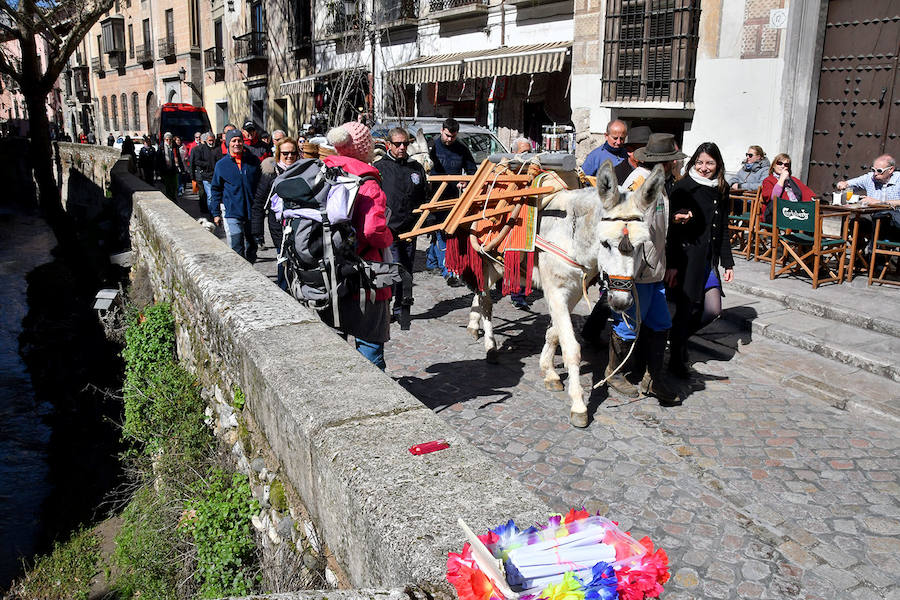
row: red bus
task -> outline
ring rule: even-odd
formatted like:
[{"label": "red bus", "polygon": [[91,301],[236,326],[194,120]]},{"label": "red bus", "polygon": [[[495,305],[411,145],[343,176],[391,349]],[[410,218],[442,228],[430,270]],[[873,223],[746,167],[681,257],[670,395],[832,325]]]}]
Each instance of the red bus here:
[{"label": "red bus", "polygon": [[170,131],[174,136],[179,136],[189,152],[195,144],[194,137],[195,132],[205,133],[211,130],[210,122],[205,108],[183,103],[165,103],[160,106],[156,113],[155,120],[150,130],[156,135],[157,144],[162,144],[164,134]]}]

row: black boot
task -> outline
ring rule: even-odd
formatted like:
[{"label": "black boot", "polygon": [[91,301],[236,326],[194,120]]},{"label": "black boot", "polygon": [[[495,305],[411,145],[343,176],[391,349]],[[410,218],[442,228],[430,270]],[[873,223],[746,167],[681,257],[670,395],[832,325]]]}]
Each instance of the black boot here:
[{"label": "black boot", "polygon": [[688,360],[687,350],[683,340],[676,340],[672,339],[670,345],[670,354],[668,366],[668,370],[671,374],[680,379],[690,379],[691,375],[690,370],[687,364]]},{"label": "black boot", "polygon": [[657,398],[661,406],[674,406],[680,403],[676,394],[666,385],[664,376],[665,351],[668,332],[664,331],[659,332],[655,331],[645,330],[642,334],[648,370],[641,383],[640,390],[643,394]]},{"label": "black boot", "polygon": [[624,361],[632,345],[632,343],[621,338],[613,332],[610,334],[609,355],[609,361],[606,369],[605,376],[608,377],[607,384],[625,397],[636,398],[640,396],[638,388],[625,377],[629,369],[629,364],[625,364],[616,374],[611,377],[608,376]]}]

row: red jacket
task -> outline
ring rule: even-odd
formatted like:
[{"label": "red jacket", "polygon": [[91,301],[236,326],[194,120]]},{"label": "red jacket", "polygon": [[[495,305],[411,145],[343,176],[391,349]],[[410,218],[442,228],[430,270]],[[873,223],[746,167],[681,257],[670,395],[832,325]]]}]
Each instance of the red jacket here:
[{"label": "red jacket", "polygon": [[[773,173],[763,180],[761,188],[760,217],[764,215],[767,208],[772,199],[772,193],[775,186],[778,182],[779,177]],[[791,176],[791,178],[801,191],[802,195],[801,201],[806,202],[810,202],[814,200],[815,193],[808,187],[795,177]],[[782,198],[788,197],[783,193]]]},{"label": "red jacket", "polygon": [[[375,167],[353,158],[337,155],[324,157],[323,162],[328,166],[339,166],[349,173],[358,176],[374,176],[378,181],[367,181],[359,188],[353,215],[353,225],[356,231],[358,245],[357,250],[358,254],[365,259],[379,262],[384,260],[382,250],[390,247],[394,239],[387,225],[385,212],[386,206],[386,197],[380,186],[380,175]],[[376,291],[375,300],[388,300],[392,297],[391,285]]]}]

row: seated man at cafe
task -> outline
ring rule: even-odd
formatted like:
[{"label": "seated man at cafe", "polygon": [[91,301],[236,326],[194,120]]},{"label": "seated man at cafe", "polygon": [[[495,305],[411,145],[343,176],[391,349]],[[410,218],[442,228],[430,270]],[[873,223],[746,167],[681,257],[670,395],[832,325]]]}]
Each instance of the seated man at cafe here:
[{"label": "seated man at cafe", "polygon": [[896,208],[900,205],[900,174],[895,169],[895,159],[891,156],[886,154],[876,158],[873,162],[873,166],[870,172],[848,180],[841,181],[836,184],[837,189],[842,191],[850,187],[864,189],[866,195],[862,200],[862,204],[889,204]]},{"label": "seated man at cafe", "polygon": [[886,153],[874,159],[871,171],[860,176],[836,183],[837,189],[842,191],[848,188],[857,188],[865,190],[865,194],[860,203],[864,205],[889,205],[884,211],[860,217],[860,232],[863,238],[867,240],[865,247],[866,255],[871,254],[872,246],[872,233],[874,229],[871,219],[882,219],[880,239],[900,240],[900,174],[895,169],[895,159]]}]

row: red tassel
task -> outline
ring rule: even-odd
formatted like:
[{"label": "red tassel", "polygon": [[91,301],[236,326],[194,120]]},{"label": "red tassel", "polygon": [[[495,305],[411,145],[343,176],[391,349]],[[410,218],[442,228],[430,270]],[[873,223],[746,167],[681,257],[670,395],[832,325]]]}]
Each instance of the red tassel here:
[{"label": "red tassel", "polygon": [[502,288],[502,294],[505,295],[518,292],[520,288],[520,267],[521,257],[519,251],[509,250],[504,253],[504,270]]},{"label": "red tassel", "polygon": [[445,238],[446,245],[445,256],[445,267],[450,271],[458,275],[463,271],[464,265],[459,246],[459,239],[455,236],[452,236]]},{"label": "red tassel", "polygon": [[525,281],[525,295],[527,296],[532,293],[532,280],[534,265],[534,258],[535,252],[533,251],[531,252],[527,252],[526,264]]},{"label": "red tassel", "polygon": [[471,244],[467,232],[464,236],[464,242],[467,247],[468,268],[472,275],[472,279],[474,280],[476,289],[479,291],[484,291],[484,273],[482,262],[482,258]]}]

